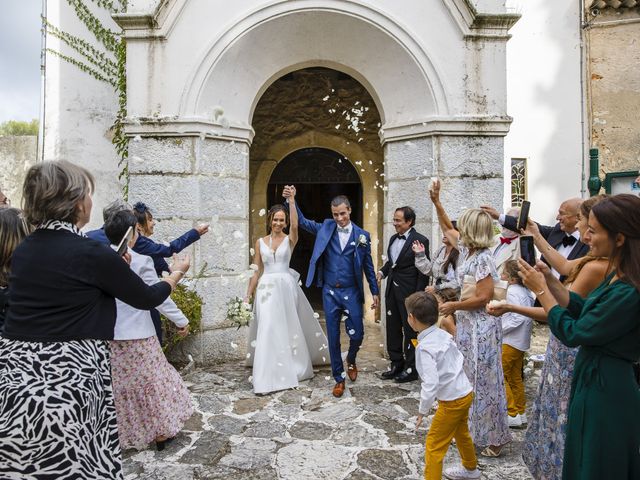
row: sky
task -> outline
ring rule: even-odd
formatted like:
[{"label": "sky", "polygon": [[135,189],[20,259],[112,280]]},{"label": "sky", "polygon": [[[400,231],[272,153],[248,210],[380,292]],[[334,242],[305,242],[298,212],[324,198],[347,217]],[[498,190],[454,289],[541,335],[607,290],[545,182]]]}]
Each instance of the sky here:
[{"label": "sky", "polygon": [[40,76],[40,34],[41,22],[40,17],[42,4],[42,0],[0,0],[2,11],[0,18],[0,123],[10,120],[19,120],[28,121],[39,118]]}]

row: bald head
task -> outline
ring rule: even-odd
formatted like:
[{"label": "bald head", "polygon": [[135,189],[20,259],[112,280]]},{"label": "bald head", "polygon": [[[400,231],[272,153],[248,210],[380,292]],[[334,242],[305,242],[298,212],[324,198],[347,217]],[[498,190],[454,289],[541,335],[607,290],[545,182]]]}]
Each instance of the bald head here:
[{"label": "bald head", "polygon": [[578,219],[579,208],[583,201],[581,198],[571,198],[566,200],[560,205],[556,219],[559,222],[561,230],[568,234],[575,232]]}]

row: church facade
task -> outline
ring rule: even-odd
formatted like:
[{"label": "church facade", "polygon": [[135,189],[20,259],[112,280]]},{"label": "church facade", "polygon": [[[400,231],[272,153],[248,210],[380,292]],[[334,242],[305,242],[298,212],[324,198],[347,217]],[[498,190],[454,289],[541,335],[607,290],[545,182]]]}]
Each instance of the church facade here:
[{"label": "church facade", "polygon": [[[129,199],[150,205],[158,222],[159,239],[168,240],[200,222],[210,222],[213,230],[193,247],[193,271],[201,274],[195,285],[205,302],[202,333],[184,346],[198,361],[211,362],[239,355],[246,334],[225,321],[226,303],[231,297],[244,295],[250,271],[251,249],[257,237],[265,234],[265,209],[280,201],[284,184],[296,184],[302,210],[311,218],[327,218],[331,195],[346,193],[352,199],[354,220],[371,233],[374,261],[380,266],[393,228],[391,222],[394,209],[408,204],[417,210],[417,229],[437,242],[439,233],[427,192],[432,176],[443,180],[443,199],[455,219],[463,209],[484,203],[503,205],[504,138],[512,121],[506,110],[506,42],[518,15],[505,12],[503,0],[406,0],[402,2],[335,0],[256,1],[130,0],[127,12],[107,19],[123,30],[127,43],[127,134],[130,138],[128,183]],[[63,71],[74,67],[58,63],[49,75],[45,158],[74,160],[96,172],[98,179],[93,225],[100,225],[100,208],[119,195],[118,169],[106,135],[112,94],[76,72],[72,73],[73,89]],[[302,241],[292,266],[305,277],[309,239]],[[64,11],[53,12],[63,24],[73,20]],[[74,129],[64,119],[74,117]]]}]

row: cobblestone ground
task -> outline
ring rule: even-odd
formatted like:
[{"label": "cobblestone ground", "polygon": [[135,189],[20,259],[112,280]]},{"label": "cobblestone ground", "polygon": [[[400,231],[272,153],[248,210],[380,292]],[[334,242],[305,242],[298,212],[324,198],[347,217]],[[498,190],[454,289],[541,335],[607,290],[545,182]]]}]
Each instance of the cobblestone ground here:
[{"label": "cobblestone ground", "polygon": [[[424,465],[424,444],[427,428],[414,429],[420,388],[417,382],[401,385],[379,379],[378,375],[388,364],[383,358],[378,324],[368,324],[364,348],[359,356],[360,375],[355,383],[348,382],[344,398],[336,399],[330,394],[333,384],[328,367],[319,369],[313,379],[303,382],[298,389],[257,396],[253,394],[249,380],[251,371],[237,363],[195,369],[183,375],[192,393],[196,411],[183,430],[161,453],[154,450],[124,452],[125,479],[169,479],[176,480],[207,479],[252,479],[269,480],[342,479],[357,480],[380,479],[420,479]],[[500,458],[479,458],[483,479],[499,479],[518,480],[531,478],[520,457],[524,430],[512,430],[514,439]],[[531,361],[527,367],[527,398],[533,399],[539,379],[540,368],[533,369]],[[547,336],[545,327],[535,327],[531,354],[544,352]],[[457,449],[451,447],[445,460],[445,467],[456,465],[459,459]]]}]

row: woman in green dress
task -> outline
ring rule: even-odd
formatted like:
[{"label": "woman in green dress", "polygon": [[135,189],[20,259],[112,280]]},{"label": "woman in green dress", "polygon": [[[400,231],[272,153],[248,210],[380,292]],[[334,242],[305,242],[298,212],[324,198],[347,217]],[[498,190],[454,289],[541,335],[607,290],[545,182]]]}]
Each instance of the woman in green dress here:
[{"label": "woman in green dress", "polygon": [[633,364],[640,359],[640,198],[633,195],[623,194],[604,199],[594,206],[590,214],[587,235],[593,256],[610,258],[613,272],[585,299],[568,291],[551,275],[547,266],[538,262],[535,270],[521,260],[521,275],[526,286],[533,291],[548,314],[548,320],[552,333],[568,347],[580,347],[576,358],[572,384],[563,466],[563,480],[640,479],[640,390],[634,375]]}]

